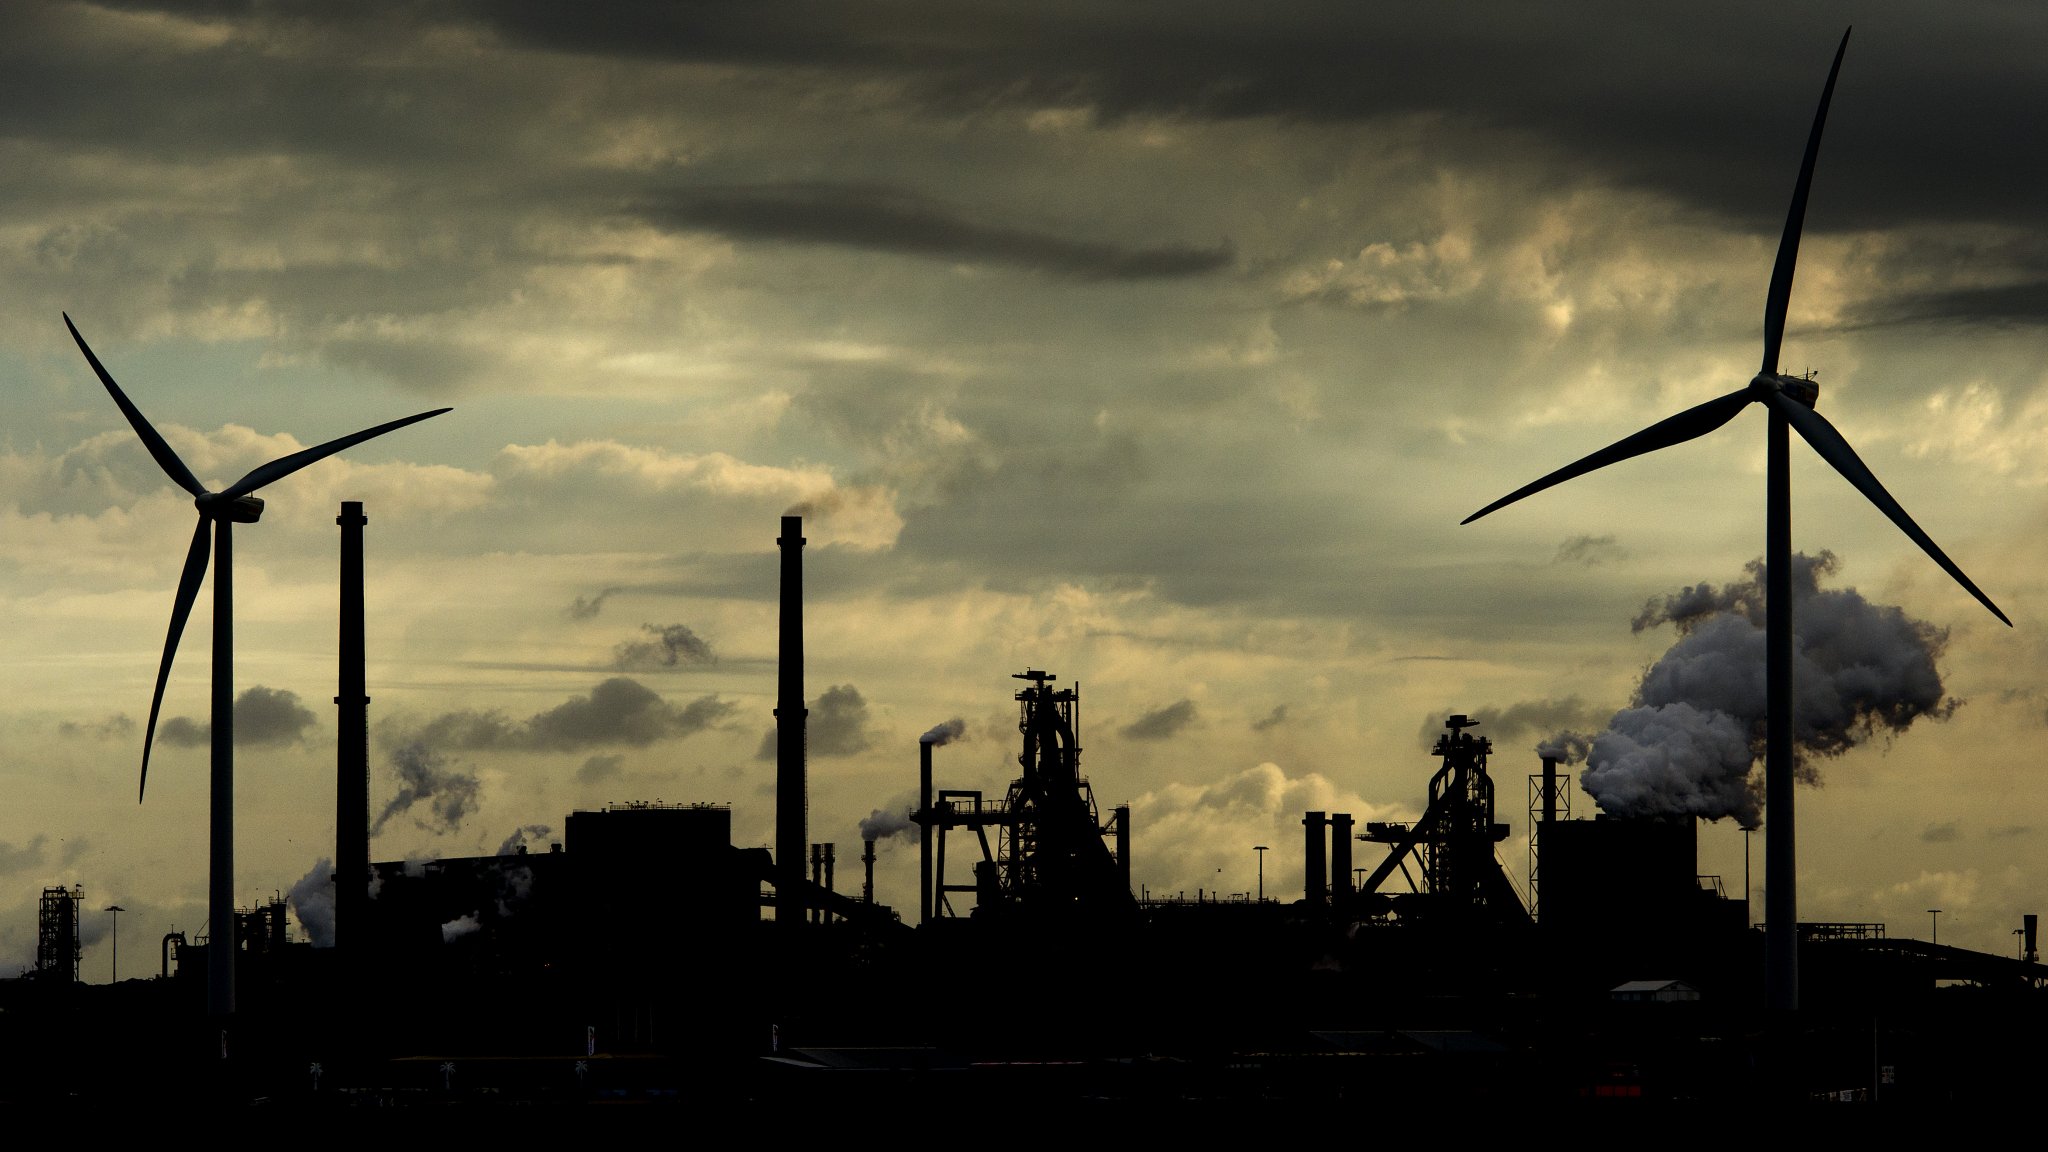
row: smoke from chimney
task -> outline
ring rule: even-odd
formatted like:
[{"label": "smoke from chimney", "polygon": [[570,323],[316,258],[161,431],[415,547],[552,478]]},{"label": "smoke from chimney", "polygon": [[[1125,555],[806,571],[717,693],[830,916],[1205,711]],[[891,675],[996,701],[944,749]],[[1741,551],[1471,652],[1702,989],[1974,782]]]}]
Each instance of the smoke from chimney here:
[{"label": "smoke from chimney", "polygon": [[963,719],[957,717],[948,720],[930,729],[920,737],[920,743],[936,747],[943,746],[957,740],[964,739],[965,723]]},{"label": "smoke from chimney", "polygon": [[334,944],[335,926],[335,890],[333,878],[335,867],[332,860],[323,857],[290,888],[286,898],[312,946],[316,948],[330,947]]},{"label": "smoke from chimney", "polygon": [[910,843],[918,843],[921,837],[922,829],[912,818],[914,807],[892,807],[887,809],[873,809],[869,816],[859,822],[860,838],[864,841],[878,841],[900,836]]},{"label": "smoke from chimney", "polygon": [[[1539,745],[1539,753],[1586,764],[1580,783],[1605,812],[1623,816],[1680,815],[1736,819],[1743,827],[1756,827],[1761,817],[1761,785],[1751,772],[1763,754],[1766,723],[1764,566],[1752,560],[1747,579],[1718,588],[1704,582],[1648,603],[1631,625],[1636,632],[1669,623],[1679,638],[1644,674],[1630,707],[1617,713],[1601,734],[1561,733]],[[1808,784],[1818,784],[1817,762],[1879,737],[1890,738],[1923,716],[1945,720],[1961,702],[1945,696],[1936,662],[1946,648],[1947,632],[1891,606],[1874,605],[1852,588],[1821,589],[1818,582],[1839,567],[1832,552],[1794,555],[1791,582],[1794,599],[1795,773]]]}]

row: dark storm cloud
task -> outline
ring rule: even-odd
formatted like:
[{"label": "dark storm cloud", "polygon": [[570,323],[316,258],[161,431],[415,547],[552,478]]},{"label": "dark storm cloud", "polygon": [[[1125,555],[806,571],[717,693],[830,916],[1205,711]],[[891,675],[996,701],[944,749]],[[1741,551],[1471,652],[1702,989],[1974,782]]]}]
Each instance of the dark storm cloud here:
[{"label": "dark storm cloud", "polygon": [[1262,732],[1268,731],[1285,723],[1288,717],[1288,707],[1284,704],[1275,706],[1269,714],[1251,724],[1251,728],[1255,731]]},{"label": "dark storm cloud", "polygon": [[641,627],[652,639],[620,642],[614,649],[614,665],[621,670],[640,668],[675,667],[680,663],[708,663],[717,660],[710,645],[684,624],[661,625],[645,624]]},{"label": "dark storm cloud", "polygon": [[710,231],[737,238],[841,246],[967,263],[1016,266],[1085,278],[1127,280],[1196,276],[1224,269],[1233,259],[1229,247],[1136,247],[1081,240],[1005,225],[977,222],[936,201],[908,191],[862,185],[813,183],[721,187],[681,190],[637,210],[646,221],[669,229]]},{"label": "dark storm cloud", "polygon": [[[1827,199],[1808,229],[1860,226],[1876,216],[2026,217],[2048,167],[2038,149],[2022,147],[2042,82],[2042,55],[2024,48],[2048,36],[2048,12],[1995,4],[1935,10],[1896,0],[1838,14],[1762,3],[1650,7],[1613,0],[1582,1],[1567,10],[1496,0],[1457,7],[1366,5],[1330,0],[1259,9],[1210,0],[1159,9],[1130,3],[954,5],[933,0],[848,9],[818,2],[755,5],[639,3],[595,14],[539,3],[478,5],[475,18],[509,40],[543,51],[790,68],[894,80],[931,112],[962,115],[995,106],[1090,107],[1105,120],[1137,115],[1200,119],[1263,117],[1330,122],[1432,113],[1553,141],[1582,172],[1642,183],[1774,231],[1831,55],[1851,15],[1863,25],[1845,61],[1821,168]],[[1445,132],[1440,147],[1468,148]]]},{"label": "dark storm cloud", "polygon": [[[1143,115],[1195,121],[1258,117],[1317,122],[1439,117],[1438,148],[1480,160],[1499,145],[1473,136],[1504,133],[1546,142],[1569,174],[1644,184],[1774,232],[1829,58],[1850,16],[1860,23],[1836,94],[1810,231],[1904,218],[2013,219],[2029,226],[2048,160],[2027,142],[2042,84],[2048,11],[2019,5],[1933,6],[1882,0],[1846,12],[1760,2],[1667,7],[1585,0],[1566,9],[1499,0],[1444,7],[1313,0],[1256,10],[1215,0],[1161,7],[1131,3],[980,3],[911,0],[855,7],[812,1],[755,4],[636,2],[591,9],[527,0],[432,7],[387,0],[357,5],[231,7],[214,16],[231,34],[222,44],[142,53],[80,33],[67,6],[26,4],[10,10],[10,47],[0,49],[0,131],[12,138],[128,146],[169,156],[321,154],[421,166],[496,163],[513,179],[543,140],[531,127],[559,123],[563,77],[605,70],[617,61],[718,63],[818,90],[870,84],[943,119],[1003,108],[1089,108],[1104,121]],[[439,31],[461,54],[421,52]],[[487,36],[543,57],[492,50]],[[187,5],[133,5],[191,16]],[[486,31],[480,52],[465,34]]]},{"label": "dark storm cloud", "polygon": [[1911,295],[1896,295],[1882,298],[1854,308],[1840,327],[1849,330],[1921,323],[1959,323],[1989,327],[2036,327],[2048,324],[2048,279],[1980,288],[1961,288]]},{"label": "dark storm cloud", "polygon": [[[293,692],[254,686],[237,697],[234,707],[234,745],[239,746],[279,746],[303,741],[308,731],[317,725],[317,719]],[[186,746],[204,745],[210,741],[211,724],[186,717],[171,717],[158,729],[158,739],[167,744]]]},{"label": "dark storm cloud", "polygon": [[572,751],[605,746],[645,746],[664,739],[688,736],[712,726],[729,715],[737,706],[707,694],[678,707],[631,678],[613,677],[598,684],[588,695],[576,697],[517,722],[498,712],[469,710],[445,713],[421,722],[406,719],[384,722],[377,732],[384,747],[415,745],[433,749],[524,751]]},{"label": "dark storm cloud", "polygon": [[1197,720],[1197,705],[1190,699],[1183,699],[1170,705],[1147,713],[1118,731],[1123,737],[1135,740],[1152,741],[1168,739],[1192,725]]},{"label": "dark storm cloud", "polygon": [[[870,718],[867,703],[853,684],[831,686],[810,705],[805,724],[805,748],[807,753],[824,756],[851,756],[871,747],[872,739],[868,726]],[[776,756],[776,729],[771,728],[765,733],[756,759],[773,760]]]}]

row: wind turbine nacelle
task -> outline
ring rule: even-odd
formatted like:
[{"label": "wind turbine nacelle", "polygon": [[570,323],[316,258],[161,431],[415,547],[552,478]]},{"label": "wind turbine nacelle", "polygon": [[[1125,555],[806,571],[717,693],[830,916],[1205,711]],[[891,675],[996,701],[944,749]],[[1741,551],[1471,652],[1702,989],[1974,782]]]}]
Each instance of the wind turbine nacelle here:
[{"label": "wind turbine nacelle", "polygon": [[1774,390],[1810,409],[1816,409],[1819,389],[1817,382],[1811,378],[1773,373],[1759,373],[1752,381],[1752,387],[1760,387]]},{"label": "wind turbine nacelle", "polygon": [[264,500],[248,494],[225,501],[209,494],[195,501],[203,513],[217,519],[225,519],[229,522],[251,524],[259,521],[264,508]]}]

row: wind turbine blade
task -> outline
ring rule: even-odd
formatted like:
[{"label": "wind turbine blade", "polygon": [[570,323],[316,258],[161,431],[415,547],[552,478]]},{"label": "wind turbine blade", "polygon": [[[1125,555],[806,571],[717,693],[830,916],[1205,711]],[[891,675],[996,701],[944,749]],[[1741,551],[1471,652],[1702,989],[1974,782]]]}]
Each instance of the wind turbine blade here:
[{"label": "wind turbine blade", "polygon": [[1761,371],[1768,374],[1777,372],[1795,266],[1810,186],[1830,102],[1851,29],[1845,31],[1823,90],[1807,144],[1776,260],[1767,298],[1765,317],[1765,344]]},{"label": "wind turbine blade", "polygon": [[393,421],[368,429],[277,459],[256,468],[221,493],[222,500],[233,500],[347,448],[405,426],[448,412],[453,408],[442,408]]},{"label": "wind turbine blade", "polygon": [[195,497],[205,494],[204,488],[132,402],[128,399],[73,325],[66,313],[64,317],[65,323],[96,374],[109,392],[151,455],[170,478]]},{"label": "wind turbine blade", "polygon": [[198,520],[177,590],[173,611],[157,678],[146,732],[138,794],[140,803],[146,785],[147,769],[162,699],[177,647],[208,565],[210,554],[210,519],[202,515]]},{"label": "wind turbine blade", "polygon": [[1766,403],[1782,414],[1816,452],[1855,487],[1996,617],[2009,626],[2012,622],[1931,539],[1893,498],[1833,425],[1817,412],[1780,393],[1767,393]]},{"label": "wind turbine blade", "polygon": [[1608,465],[1703,436],[1720,428],[1755,398],[1755,394],[1746,387],[1677,414],[1547,475],[1509,494],[1465,518],[1460,524],[1468,524],[1500,508],[1547,488]]}]

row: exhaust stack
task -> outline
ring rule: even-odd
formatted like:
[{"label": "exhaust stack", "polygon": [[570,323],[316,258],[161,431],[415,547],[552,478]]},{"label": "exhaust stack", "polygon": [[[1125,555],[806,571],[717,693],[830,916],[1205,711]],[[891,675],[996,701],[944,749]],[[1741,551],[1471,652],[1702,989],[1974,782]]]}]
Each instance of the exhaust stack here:
[{"label": "exhaust stack", "polygon": [[1302,822],[1305,828],[1305,899],[1310,906],[1321,906],[1327,903],[1328,874],[1326,860],[1326,817],[1324,811],[1308,811]]},{"label": "exhaust stack", "polygon": [[805,848],[807,843],[807,807],[805,753],[805,730],[807,714],[803,694],[804,661],[802,595],[802,516],[785,515],[781,519],[782,534],[777,541],[781,551],[778,693],[775,711],[777,762],[776,857],[777,878],[776,922],[793,926],[802,922]]},{"label": "exhaust stack", "polygon": [[365,631],[363,531],[367,521],[361,501],[343,501],[336,522],[341,527],[339,669],[337,696],[337,752],[334,946],[341,947],[349,939],[351,952],[359,953],[370,872],[368,796],[369,781]]}]

